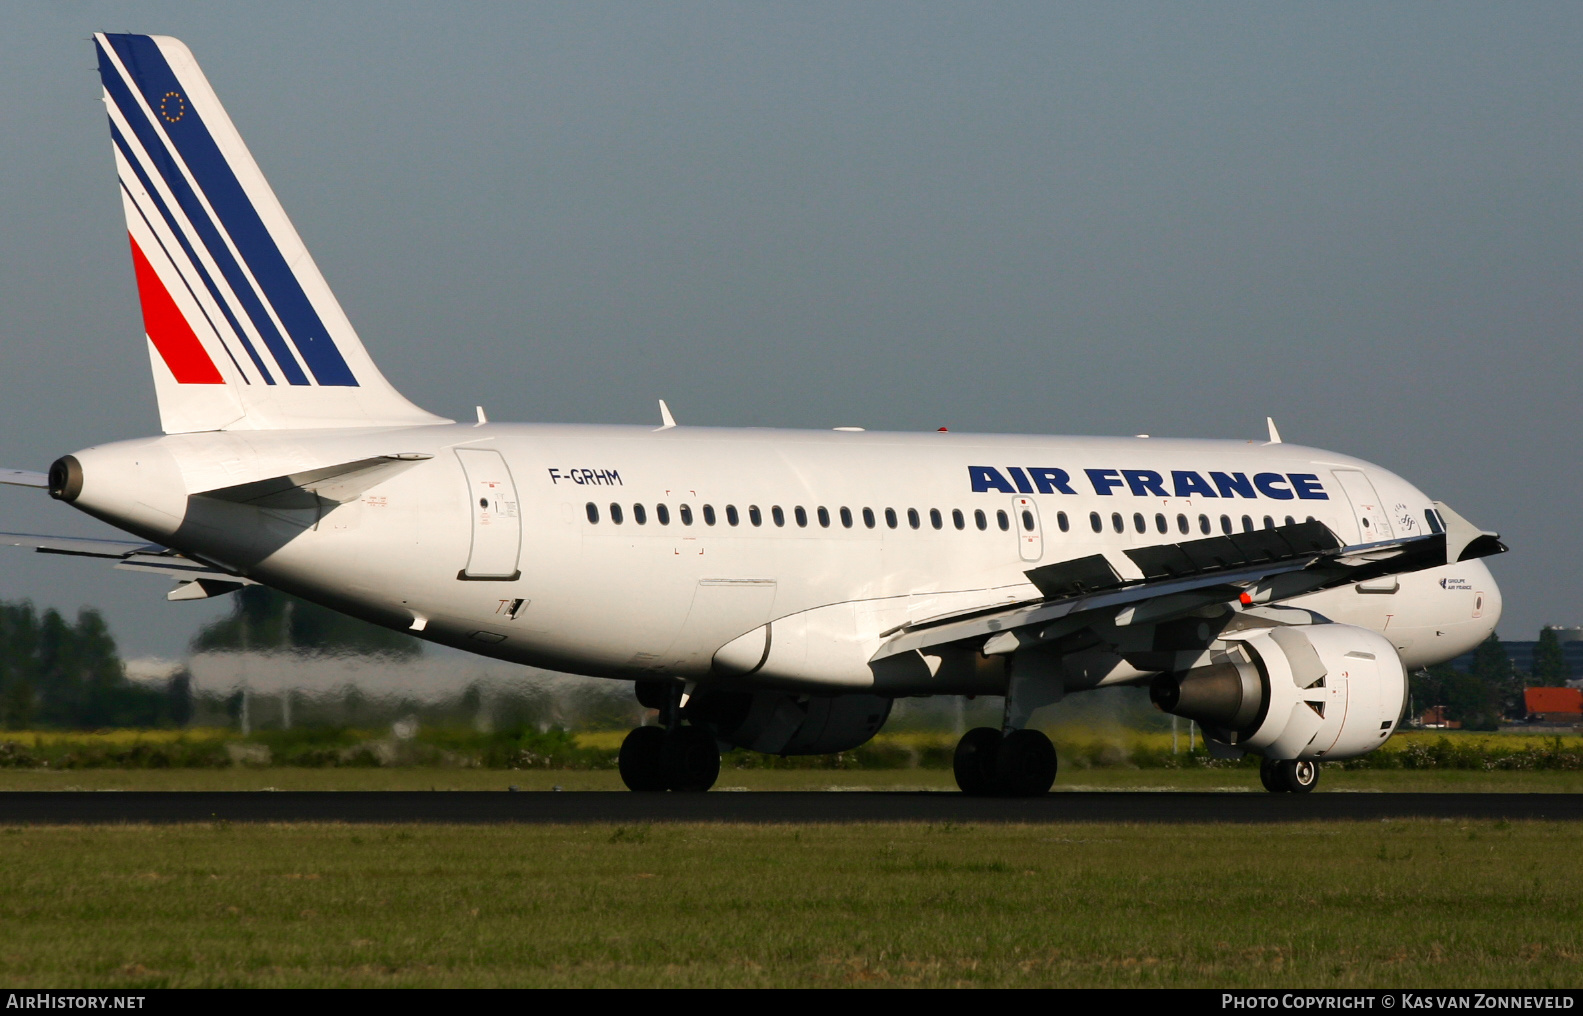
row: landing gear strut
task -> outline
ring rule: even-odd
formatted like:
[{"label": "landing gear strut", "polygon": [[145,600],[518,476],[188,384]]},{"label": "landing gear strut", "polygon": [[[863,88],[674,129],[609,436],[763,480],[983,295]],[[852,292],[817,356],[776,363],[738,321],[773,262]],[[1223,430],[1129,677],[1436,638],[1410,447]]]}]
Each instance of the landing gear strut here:
[{"label": "landing gear strut", "polygon": [[619,753],[618,766],[623,781],[630,790],[648,792],[662,791],[701,792],[709,790],[718,778],[720,763],[719,751],[714,735],[702,726],[681,725],[680,687],[640,683],[637,688],[640,704],[660,710],[662,726],[635,728],[624,739]]},{"label": "landing gear strut", "polygon": [[1287,792],[1300,793],[1310,793],[1318,783],[1319,769],[1317,763],[1309,760],[1278,760],[1265,758],[1260,763],[1260,780],[1265,789],[1273,793]]},{"label": "landing gear strut", "polygon": [[1054,782],[1058,767],[1055,749],[1046,735],[1034,729],[1011,730],[1005,733],[992,728],[984,727],[968,731],[958,744],[952,763],[958,785],[964,793],[975,796],[1034,797],[1047,793]]}]

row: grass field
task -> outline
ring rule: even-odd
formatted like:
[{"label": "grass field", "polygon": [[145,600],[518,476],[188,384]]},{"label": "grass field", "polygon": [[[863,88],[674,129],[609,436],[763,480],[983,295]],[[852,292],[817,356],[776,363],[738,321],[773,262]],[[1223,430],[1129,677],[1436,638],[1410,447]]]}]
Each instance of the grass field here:
[{"label": "grass field", "polygon": [[[0,769],[0,792],[63,790],[93,791],[428,790],[504,790],[513,785],[524,791],[624,790],[617,772],[609,770],[514,770],[414,767],[370,768],[304,768],[284,766],[207,769],[80,769],[63,771]],[[1317,792],[1418,792],[1583,793],[1583,772],[1442,770],[1326,770]],[[863,770],[726,770],[722,771],[716,791],[930,790],[956,791],[951,771],[934,769]],[[1105,791],[1224,791],[1262,793],[1255,769],[1150,769],[1098,768],[1061,772],[1054,789],[1058,792]]]},{"label": "grass field", "polygon": [[1139,986],[1576,986],[1583,977],[1583,882],[1576,875],[1576,827],[1541,823],[1391,822],[1266,826],[836,826],[470,827],[204,826],[0,829],[0,980],[16,986],[860,985]]}]

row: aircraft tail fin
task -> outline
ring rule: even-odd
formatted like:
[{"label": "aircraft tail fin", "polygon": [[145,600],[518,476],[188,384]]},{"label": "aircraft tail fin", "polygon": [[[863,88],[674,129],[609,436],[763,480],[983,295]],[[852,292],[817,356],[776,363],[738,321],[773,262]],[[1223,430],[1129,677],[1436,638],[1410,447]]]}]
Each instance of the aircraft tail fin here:
[{"label": "aircraft tail fin", "polygon": [[162,424],[167,433],[213,430],[415,425],[448,422],[417,407],[395,390],[377,369],[186,45],[171,37],[99,33],[95,40]]}]

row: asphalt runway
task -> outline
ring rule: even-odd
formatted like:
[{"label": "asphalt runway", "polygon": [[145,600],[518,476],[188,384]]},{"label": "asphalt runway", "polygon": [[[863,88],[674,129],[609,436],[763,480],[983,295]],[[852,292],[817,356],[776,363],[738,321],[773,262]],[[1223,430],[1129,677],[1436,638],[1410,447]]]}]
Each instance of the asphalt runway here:
[{"label": "asphalt runway", "polygon": [[1255,793],[1067,792],[1034,799],[977,798],[942,792],[721,792],[702,794],[595,792],[88,792],[0,792],[0,825],[246,822],[436,823],[647,823],[670,822],[818,823],[888,822],[1021,823],[1104,822],[1149,823],[1225,822],[1281,823],[1311,820],[1375,821],[1394,818],[1548,820],[1583,821],[1583,794],[1325,793],[1302,795]]}]

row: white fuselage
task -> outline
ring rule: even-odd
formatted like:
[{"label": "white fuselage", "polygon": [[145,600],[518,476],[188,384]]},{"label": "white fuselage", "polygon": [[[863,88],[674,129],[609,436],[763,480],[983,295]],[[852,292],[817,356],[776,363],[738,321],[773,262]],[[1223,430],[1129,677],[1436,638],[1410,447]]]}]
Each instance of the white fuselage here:
[{"label": "white fuselage", "polygon": [[[1140,575],[1122,550],[1313,518],[1351,545],[1423,533],[1431,499],[1390,471],[1350,457],[1295,445],[1189,440],[550,425],[451,424],[404,428],[199,433],[114,443],[76,453],[85,477],[76,506],[123,529],[353,615],[483,655],[577,673],[624,678],[723,679],[716,653],[739,637],[775,620],[779,655],[741,682],[828,692],[878,688],[869,660],[889,630],[936,615],[1038,597],[1025,572],[1055,562],[1104,553],[1125,579]],[[1500,616],[1500,594],[1484,564],[1472,561],[1292,600],[1337,621],[1384,633],[1410,668],[1450,659],[1486,638]],[[329,510],[259,508],[191,494],[380,455],[429,456]],[[927,667],[894,692],[915,695],[932,690]]]}]

